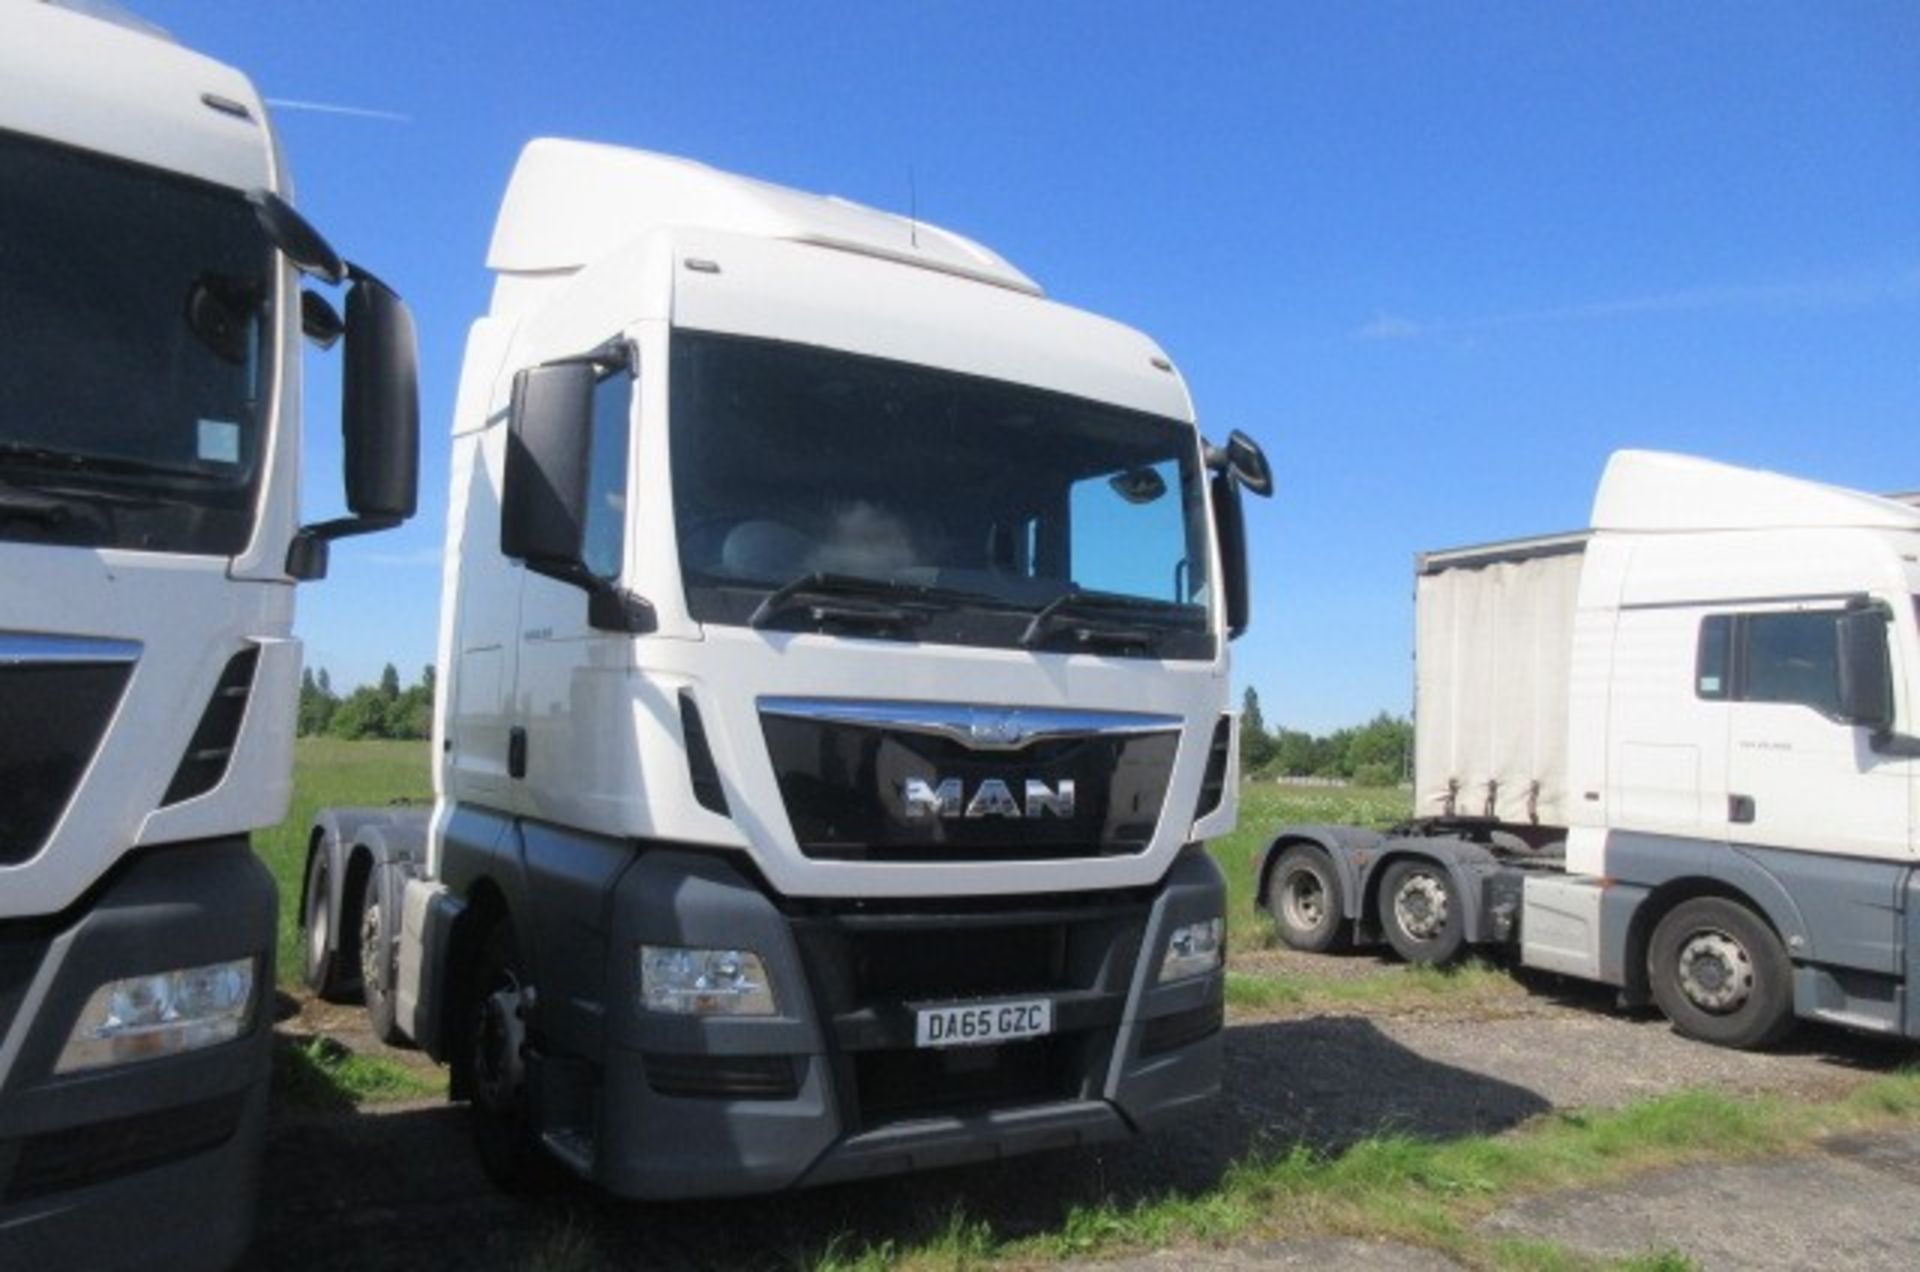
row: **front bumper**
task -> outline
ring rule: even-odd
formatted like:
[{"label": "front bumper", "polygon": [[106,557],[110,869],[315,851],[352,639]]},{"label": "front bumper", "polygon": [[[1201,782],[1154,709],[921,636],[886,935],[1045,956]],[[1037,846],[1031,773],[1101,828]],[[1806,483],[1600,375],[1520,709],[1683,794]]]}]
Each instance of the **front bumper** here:
[{"label": "front bumper", "polygon": [[[17,924],[0,931],[0,1267],[226,1267],[239,1259],[251,1234],[266,1116],[276,902],[273,882],[242,836],[151,850],[134,857],[97,895],[52,923]],[[258,958],[251,1028],[236,1040],[169,1057],[56,1076],[53,1066],[86,999],[101,984],[114,978],[245,957]]]},{"label": "front bumper", "polygon": [[[781,907],[722,859],[663,851],[647,855],[622,879],[615,904],[613,983],[632,982],[631,953],[640,943],[753,948],[766,963],[784,1015],[759,1019],[674,1017],[638,1012],[636,993],[618,994],[592,1099],[561,1066],[535,1084],[550,1140],[580,1144],[575,1166],[618,1195],[656,1199],[753,1193],[1003,1157],[1118,1138],[1172,1121],[1219,1089],[1224,993],[1221,972],[1159,986],[1157,970],[1173,928],[1224,913],[1224,882],[1209,856],[1184,854],[1159,887],[1116,894],[898,904]],[[914,1008],[933,1003],[1039,997],[1054,1003],[1054,1032],[1045,1038],[980,1047],[916,1049]],[[567,1134],[567,1109],[589,1124]]]}]

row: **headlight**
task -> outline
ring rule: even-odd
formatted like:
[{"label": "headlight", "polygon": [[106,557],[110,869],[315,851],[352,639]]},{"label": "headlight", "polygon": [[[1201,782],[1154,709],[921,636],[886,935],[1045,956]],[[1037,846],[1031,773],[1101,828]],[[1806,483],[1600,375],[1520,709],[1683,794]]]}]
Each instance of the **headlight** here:
[{"label": "headlight", "polygon": [[1215,918],[1202,922],[1184,925],[1174,931],[1169,941],[1160,970],[1159,979],[1162,984],[1210,972],[1220,967],[1224,926],[1223,919]]},{"label": "headlight", "polygon": [[760,957],[752,951],[728,949],[702,949],[645,945],[640,948],[642,1009],[666,1013],[698,1015],[768,1016],[776,1014],[775,996]]},{"label": "headlight", "polygon": [[231,1040],[244,1032],[251,1014],[256,961],[247,958],[186,969],[114,980],[100,987],[89,997],[55,1065],[56,1074],[175,1054]]}]

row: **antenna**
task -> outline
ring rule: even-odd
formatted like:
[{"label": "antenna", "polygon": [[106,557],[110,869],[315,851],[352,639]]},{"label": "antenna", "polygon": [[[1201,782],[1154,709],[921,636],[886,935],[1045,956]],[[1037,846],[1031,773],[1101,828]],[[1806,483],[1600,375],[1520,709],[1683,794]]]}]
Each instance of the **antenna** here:
[{"label": "antenna", "polygon": [[909,190],[909,214],[910,240],[911,246],[917,249],[917,186],[914,167],[911,161],[908,166]]}]

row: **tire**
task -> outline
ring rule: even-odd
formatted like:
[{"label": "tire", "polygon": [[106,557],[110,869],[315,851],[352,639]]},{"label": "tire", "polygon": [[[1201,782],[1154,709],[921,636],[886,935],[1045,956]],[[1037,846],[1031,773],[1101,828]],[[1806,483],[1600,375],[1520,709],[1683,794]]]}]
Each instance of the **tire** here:
[{"label": "tire", "polygon": [[1653,997],[1677,1032],[1694,1039],[1736,1049],[1760,1049],[1778,1042],[1794,1029],[1791,960],[1773,929],[1746,905],[1722,897],[1702,897],[1681,903],[1659,920],[1649,944],[1647,969]]},{"label": "tire", "polygon": [[329,1001],[341,1001],[349,996],[353,987],[352,978],[341,966],[343,962],[335,945],[329,852],[324,842],[311,852],[306,881],[306,903],[302,917],[303,981],[316,996]]},{"label": "tire", "polygon": [[533,1123],[524,1065],[525,1013],[511,1004],[524,984],[510,923],[504,919],[497,921],[481,939],[479,956],[468,984],[466,1045],[471,1076],[471,1120],[475,1149],[484,1173],[495,1186],[507,1192],[526,1195],[549,1192],[558,1180],[560,1170],[540,1145]]},{"label": "tire", "polygon": [[379,1041],[388,1045],[399,1045],[407,1039],[397,1025],[394,995],[394,942],[391,926],[392,918],[381,904],[378,877],[370,872],[361,891],[357,929],[358,933],[359,975],[362,998],[372,1031]]},{"label": "tire", "polygon": [[1390,864],[1383,875],[1378,894],[1379,923],[1390,945],[1407,962],[1442,967],[1456,960],[1464,950],[1464,916],[1451,874],[1442,864],[1423,858],[1406,858]]},{"label": "tire", "polygon": [[1322,954],[1344,946],[1348,935],[1339,880],[1331,860],[1322,849],[1298,843],[1284,850],[1272,870],[1267,889],[1268,909],[1283,942],[1292,949]]}]

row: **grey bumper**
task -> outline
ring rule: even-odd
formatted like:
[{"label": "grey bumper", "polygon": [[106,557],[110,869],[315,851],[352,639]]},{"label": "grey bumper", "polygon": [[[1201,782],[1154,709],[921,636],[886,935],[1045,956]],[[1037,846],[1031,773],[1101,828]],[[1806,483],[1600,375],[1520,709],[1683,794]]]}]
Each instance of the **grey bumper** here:
[{"label": "grey bumper", "polygon": [[[780,907],[721,858],[652,852],[621,880],[615,905],[613,982],[629,984],[608,1024],[587,1173],[616,1194],[655,1199],[754,1193],[1113,1140],[1175,1119],[1219,1089],[1224,977],[1217,972],[1164,986],[1157,984],[1159,962],[1175,926],[1224,914],[1225,884],[1209,856],[1193,850],[1180,858],[1159,888],[1131,893],[901,906]],[[783,1016],[760,1019],[697,1019],[638,1012],[631,952],[642,943],[755,949],[768,967]],[[935,1003],[1042,997],[1053,1001],[1055,1032],[1041,1040],[938,1051],[914,1047],[914,1008]]]},{"label": "grey bumper", "polygon": [[[87,904],[51,923],[0,928],[0,1267],[226,1267],[237,1260],[250,1238],[266,1116],[276,905],[273,880],[241,837],[149,851],[137,857]],[[177,1056],[63,1075],[52,1068],[85,1001],[100,984],[115,978],[250,956],[258,958],[253,1025],[240,1039]]]}]

